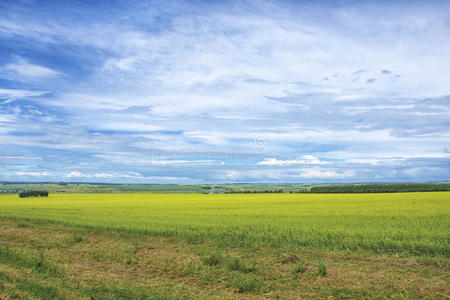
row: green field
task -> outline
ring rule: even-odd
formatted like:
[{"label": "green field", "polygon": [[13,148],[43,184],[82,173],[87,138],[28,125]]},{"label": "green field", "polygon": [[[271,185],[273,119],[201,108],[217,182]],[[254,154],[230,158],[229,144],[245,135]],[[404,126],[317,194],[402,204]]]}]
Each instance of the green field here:
[{"label": "green field", "polygon": [[[79,258],[86,264],[86,257],[112,265],[131,266],[142,263],[144,249],[150,244],[162,245],[160,255],[170,253],[173,257],[156,268],[171,269],[161,275],[165,280],[152,283],[156,288],[151,295],[161,295],[161,288],[173,287],[166,298],[192,298],[229,297],[237,294],[286,298],[335,296],[339,298],[349,294],[355,297],[394,297],[419,298],[423,296],[438,298],[448,296],[448,289],[441,283],[447,281],[450,250],[450,192],[427,193],[363,194],[223,194],[213,195],[191,194],[52,194],[47,198],[19,198],[15,195],[0,195],[0,217],[2,221],[0,241],[0,267],[5,266],[4,292],[9,297],[15,292],[23,296],[30,289],[19,289],[10,268],[20,268],[21,264],[8,263],[14,256],[20,262],[25,256],[31,260],[49,256],[50,263],[70,270]],[[108,287],[95,298],[120,298],[113,292],[117,284],[124,284],[144,271],[133,267],[131,278],[111,282],[106,272],[102,280]],[[92,295],[88,288],[73,287],[69,294],[64,281],[55,287],[60,296],[76,298]],[[357,286],[338,283],[346,278],[371,276],[383,272],[383,279]],[[398,288],[398,280],[407,274],[421,277],[413,284]],[[80,255],[78,247],[83,244],[87,247],[85,255],[66,262],[60,256],[69,257]],[[39,272],[30,277],[44,287],[49,284]],[[403,258],[409,265],[413,260],[417,266],[408,265],[402,274]],[[106,247],[99,254],[91,253],[95,247]],[[221,291],[211,294],[210,286],[219,286]],[[307,292],[291,295],[290,290]],[[316,287],[317,280],[328,285]],[[146,286],[143,280],[135,289]],[[171,266],[174,260],[182,268]],[[176,273],[169,279],[164,277],[172,272]],[[34,238],[26,239],[27,234],[33,234]],[[367,266],[353,269],[361,263]],[[183,288],[178,288],[179,282],[184,282]],[[189,279],[186,284],[180,277]],[[425,288],[435,286],[432,291]]]},{"label": "green field", "polygon": [[43,220],[69,225],[85,226],[143,233],[153,236],[179,237],[194,241],[212,240],[226,245],[239,246],[254,245],[275,246],[304,246],[318,249],[365,250],[376,252],[401,253],[417,255],[428,255],[450,257],[450,192],[445,192],[432,193],[379,194],[299,195],[223,195],[155,194],[56,194],[44,199],[18,199],[16,195],[0,197],[0,216],[8,218]]}]

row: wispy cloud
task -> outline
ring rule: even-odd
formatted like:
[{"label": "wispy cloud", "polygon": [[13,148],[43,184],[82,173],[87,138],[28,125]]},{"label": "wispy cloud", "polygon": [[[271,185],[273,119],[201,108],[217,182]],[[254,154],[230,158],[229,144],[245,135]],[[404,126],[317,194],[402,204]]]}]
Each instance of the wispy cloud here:
[{"label": "wispy cloud", "polygon": [[[22,58],[18,58],[15,62],[7,64],[2,67],[3,71],[5,71],[8,77],[17,77],[25,79],[40,78],[47,78],[56,76],[61,75],[61,73],[46,67],[41,66],[29,63],[29,62]],[[8,75],[9,72],[9,76]]]},{"label": "wispy cloud", "polygon": [[41,91],[26,90],[18,89],[8,89],[0,88],[0,100],[2,100],[2,102],[1,102],[3,105],[18,99],[22,99],[30,97],[34,97],[44,95],[48,93],[49,92]]},{"label": "wispy cloud", "polygon": [[[227,181],[388,180],[407,180],[448,179],[449,155],[441,149],[449,149],[450,81],[450,27],[448,22],[450,7],[447,2],[348,2],[337,4],[322,2],[237,1],[199,5],[187,2],[169,1],[142,1],[107,8],[89,3],[41,6],[23,2],[1,4],[0,29],[0,156],[38,154],[49,166],[49,177],[83,180],[192,182]],[[209,163],[193,165],[191,159],[168,158],[144,162],[137,159],[151,144],[154,149],[172,151],[245,153],[260,152],[266,155],[257,161],[220,165],[213,168]],[[40,167],[36,160],[14,164],[8,161],[0,178],[36,178],[23,172]],[[254,140],[264,136],[262,147]]]}]

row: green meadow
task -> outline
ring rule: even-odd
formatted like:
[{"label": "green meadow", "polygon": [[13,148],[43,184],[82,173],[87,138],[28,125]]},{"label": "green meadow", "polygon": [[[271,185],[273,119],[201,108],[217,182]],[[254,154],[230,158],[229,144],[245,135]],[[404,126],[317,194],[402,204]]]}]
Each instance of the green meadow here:
[{"label": "green meadow", "polygon": [[[176,194],[131,193],[123,194],[52,194],[47,198],[20,198],[16,195],[0,195],[0,296],[42,298],[50,292],[53,298],[130,299],[164,298],[227,298],[231,297],[314,298],[331,297],[382,298],[439,298],[448,296],[448,261],[450,254],[450,192],[366,194]],[[414,275],[416,279],[406,284],[402,280]]]},{"label": "green meadow", "polygon": [[62,224],[139,233],[155,236],[183,238],[193,242],[209,240],[228,246],[240,246],[257,245],[278,247],[283,246],[298,246],[334,250],[365,250],[382,253],[400,253],[416,255],[450,256],[450,192],[432,193],[378,194],[327,194],[305,195],[299,194],[277,195],[268,194],[254,195],[209,195],[187,194],[56,194],[46,198],[18,199],[16,195],[4,196],[0,198],[0,216],[6,218],[40,220]]}]

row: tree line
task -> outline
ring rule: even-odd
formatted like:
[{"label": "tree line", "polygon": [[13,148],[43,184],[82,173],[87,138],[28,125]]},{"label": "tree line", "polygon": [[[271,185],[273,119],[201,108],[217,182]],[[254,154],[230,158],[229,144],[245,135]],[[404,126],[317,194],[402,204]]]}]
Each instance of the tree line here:
[{"label": "tree line", "polygon": [[450,183],[437,183],[433,184],[419,183],[400,183],[398,184],[359,184],[337,185],[328,185],[314,186],[310,188],[302,188],[298,190],[285,190],[281,189],[267,190],[235,190],[222,192],[227,194],[268,193],[344,193],[387,193],[410,192],[425,192],[446,191],[450,191]]},{"label": "tree line", "polygon": [[325,186],[319,186],[311,187],[310,193],[384,193],[407,192],[422,192],[445,191],[450,191],[450,184],[432,184],[408,183],[400,184],[361,184],[347,185]]},{"label": "tree line", "polygon": [[246,193],[244,194],[253,193],[281,193],[285,192],[281,189],[276,189],[278,190],[252,190],[254,191],[248,190],[238,190],[226,191],[222,193],[229,194],[237,194]]},{"label": "tree line", "polygon": [[49,193],[48,191],[24,191],[19,194],[20,199],[21,198],[38,197],[48,197]]}]

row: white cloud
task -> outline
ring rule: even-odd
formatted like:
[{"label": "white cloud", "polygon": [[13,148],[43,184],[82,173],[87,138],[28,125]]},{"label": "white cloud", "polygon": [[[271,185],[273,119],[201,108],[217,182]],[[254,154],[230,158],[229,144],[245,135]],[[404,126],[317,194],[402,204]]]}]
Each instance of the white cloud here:
[{"label": "white cloud", "polygon": [[246,168],[248,169],[232,170],[224,170],[219,172],[218,178],[227,181],[227,180],[237,182],[244,179],[250,180],[252,182],[266,182],[268,181],[285,182],[319,181],[327,181],[342,180],[352,178],[356,176],[356,171],[346,169],[340,170],[336,170],[316,168],[309,169],[309,168],[300,169],[296,168],[282,168],[266,170],[268,169],[256,169]]},{"label": "white cloud", "polygon": [[109,173],[103,172],[92,174],[84,173],[77,171],[73,171],[65,176],[69,178],[82,179],[92,179],[92,178],[104,180],[137,180],[147,182],[173,182],[182,183],[192,179],[188,177],[182,176],[163,176],[143,175],[137,172],[118,173],[112,172],[114,173]]},{"label": "white cloud", "polygon": [[42,160],[42,157],[38,156],[20,155],[0,155],[0,160],[5,160],[3,161],[10,160],[25,161],[32,160],[30,161],[37,160]]},{"label": "white cloud", "polygon": [[[6,123],[13,122],[14,120],[13,116],[6,114],[0,114],[0,124],[2,123]],[[0,129],[0,131],[6,131],[8,130],[4,130]]]},{"label": "white cloud", "polygon": [[303,155],[298,158],[294,159],[290,159],[270,158],[266,158],[262,161],[257,163],[259,165],[265,165],[269,166],[278,165],[294,165],[301,164],[299,165],[316,164],[320,164],[321,162],[318,158],[312,155]]},{"label": "white cloud", "polygon": [[71,178],[77,178],[84,177],[86,176],[81,173],[82,172],[77,171],[73,171],[71,172],[65,176]]},{"label": "white cloud", "polygon": [[113,120],[107,121],[105,119],[105,122],[100,124],[96,124],[95,129],[106,130],[129,131],[154,131],[161,130],[164,129],[160,126],[146,123],[146,120],[142,120],[142,122],[118,122]]},{"label": "white cloud", "polygon": [[114,176],[114,175],[107,173],[101,172],[103,173],[98,173],[93,176],[96,178],[113,178]]},{"label": "white cloud", "polygon": [[148,160],[144,158],[144,159],[140,161],[141,164],[146,165],[161,165],[159,166],[168,165],[187,165],[185,166],[192,165],[217,165],[221,163],[219,162],[214,160],[198,159],[193,158],[192,160],[180,160],[176,159],[168,160],[162,160],[152,159]]},{"label": "white cloud", "polygon": [[342,179],[354,177],[357,174],[352,170],[345,170],[341,172],[338,172],[333,170],[311,169],[306,169],[308,170],[303,170],[299,175],[300,178],[315,179]]},{"label": "white cloud", "polygon": [[63,74],[59,72],[42,66],[29,63],[24,58],[18,58],[17,62],[4,65],[3,68],[4,70],[12,72],[21,77],[30,78],[45,78],[57,76]]},{"label": "white cloud", "polygon": [[110,179],[115,177],[117,177],[112,174],[103,172],[94,174],[89,174],[83,173],[79,171],[75,170],[66,175],[66,177],[73,178],[93,178]]},{"label": "white cloud", "polygon": [[3,104],[9,103],[21,98],[32,97],[44,95],[48,93],[49,92],[43,91],[33,91],[29,90],[11,89],[1,89],[0,87],[0,100],[3,100]]},{"label": "white cloud", "polygon": [[14,173],[18,176],[24,176],[41,177],[49,176],[52,175],[48,172],[24,172],[21,171]]}]

